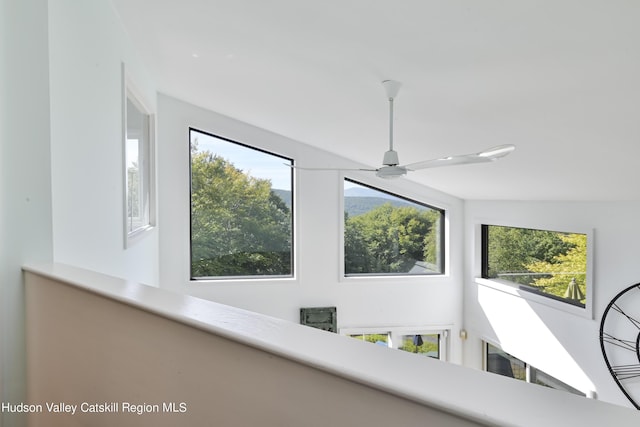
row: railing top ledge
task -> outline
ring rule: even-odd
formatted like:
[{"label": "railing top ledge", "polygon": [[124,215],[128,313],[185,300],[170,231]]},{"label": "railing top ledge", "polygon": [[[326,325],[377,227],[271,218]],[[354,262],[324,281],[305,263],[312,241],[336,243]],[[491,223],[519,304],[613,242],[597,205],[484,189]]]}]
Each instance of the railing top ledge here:
[{"label": "railing top ledge", "polygon": [[489,425],[521,426],[560,425],[574,425],[591,426],[613,424],[617,426],[636,426],[640,421],[640,413],[630,409],[537,386],[457,365],[376,346],[261,314],[186,295],[180,294],[64,264],[52,263],[43,265],[28,265],[23,268],[26,274],[32,274],[64,283],[132,306],[306,365],[472,420]]}]

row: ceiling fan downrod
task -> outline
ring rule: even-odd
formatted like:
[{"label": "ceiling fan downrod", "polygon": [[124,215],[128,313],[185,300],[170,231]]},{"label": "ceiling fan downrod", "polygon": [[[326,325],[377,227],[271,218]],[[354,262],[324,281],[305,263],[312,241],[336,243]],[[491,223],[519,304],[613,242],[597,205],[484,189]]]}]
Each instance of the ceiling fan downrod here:
[{"label": "ceiling fan downrod", "polygon": [[389,150],[384,153],[382,164],[388,166],[397,166],[399,163],[399,158],[397,153],[393,148],[393,123],[394,113],[393,109],[394,105],[394,100],[398,93],[402,83],[392,80],[384,80],[382,83],[387,95],[389,103]]}]

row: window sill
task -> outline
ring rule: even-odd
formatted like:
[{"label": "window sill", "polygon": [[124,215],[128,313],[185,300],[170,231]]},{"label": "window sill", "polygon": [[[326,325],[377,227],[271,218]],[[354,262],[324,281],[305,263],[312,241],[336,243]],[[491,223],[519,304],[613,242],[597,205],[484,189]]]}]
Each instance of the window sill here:
[{"label": "window sill", "polygon": [[294,276],[223,276],[219,277],[195,278],[189,278],[188,284],[200,288],[204,286],[212,286],[229,284],[236,285],[240,285],[271,284],[275,285],[288,284],[298,284],[298,279]]},{"label": "window sill", "polygon": [[151,234],[156,227],[152,225],[146,225],[126,234],[125,241],[125,249],[130,248],[142,240],[147,236]]},{"label": "window sill", "polygon": [[541,295],[520,289],[507,281],[498,279],[488,279],[477,277],[474,280],[476,284],[514,296],[519,297],[525,300],[552,308],[570,314],[589,319],[593,318],[592,308],[589,299],[585,307],[579,307]]},{"label": "window sill", "polygon": [[390,273],[391,274],[379,274],[347,275],[341,275],[340,282],[348,283],[379,282],[390,282],[397,283],[398,281],[408,283],[423,283],[426,281],[430,281],[446,279],[450,277],[448,274],[425,274],[421,275],[413,274],[414,275],[408,274],[403,275]]}]

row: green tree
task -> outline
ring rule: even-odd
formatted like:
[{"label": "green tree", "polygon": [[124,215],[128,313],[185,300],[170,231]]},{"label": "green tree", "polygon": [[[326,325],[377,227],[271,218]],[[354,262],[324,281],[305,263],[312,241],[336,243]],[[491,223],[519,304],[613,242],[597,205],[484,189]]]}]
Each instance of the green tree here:
[{"label": "green tree", "polygon": [[388,342],[388,335],[384,334],[359,334],[355,335],[351,335],[351,337],[356,339],[375,344],[379,342],[389,343]]},{"label": "green tree", "polygon": [[437,243],[435,222],[440,218],[437,212],[420,210],[414,207],[394,207],[388,202],[366,213],[352,217],[345,215],[345,271],[352,274],[363,273],[406,273],[419,261],[434,262],[437,258]]},{"label": "green tree", "polygon": [[288,207],[272,190],[270,181],[253,177],[236,168],[232,163],[207,151],[199,152],[195,143],[192,149],[191,180],[191,199],[192,277],[259,275],[284,275],[291,274],[291,215]]},{"label": "green tree", "polygon": [[[536,278],[532,285],[537,287],[546,292],[560,297],[564,297],[565,292],[572,279],[574,279],[582,294],[586,296],[587,240],[587,236],[583,234],[565,234],[558,237],[571,248],[565,253],[556,254],[551,261],[538,261],[525,265],[529,271],[548,274],[549,276]],[[580,301],[584,304],[584,298]]]},{"label": "green tree", "polygon": [[423,335],[423,345],[415,345],[411,336],[404,337],[402,345],[399,349],[408,352],[415,353],[436,355],[439,354],[439,346],[438,342],[439,340],[437,335]]},{"label": "green tree", "polygon": [[370,258],[368,254],[367,245],[363,233],[362,227],[360,223],[356,221],[352,221],[346,211],[344,215],[345,219],[344,221],[345,227],[344,235],[345,255],[345,272],[353,274],[364,273],[371,271]]},{"label": "green tree", "polygon": [[425,216],[430,225],[428,233],[424,236],[423,247],[424,248],[423,255],[424,261],[430,264],[438,266],[440,265],[441,253],[441,247],[440,243],[441,235],[441,229],[442,225],[440,221],[441,214],[434,210],[425,213]]},{"label": "green tree", "polygon": [[533,276],[526,274],[533,272],[526,267],[538,261],[553,263],[555,257],[568,251],[572,245],[561,239],[562,234],[550,231],[498,226],[489,226],[488,245],[488,276],[494,278],[502,274],[510,274],[508,280],[525,285],[531,284]]}]

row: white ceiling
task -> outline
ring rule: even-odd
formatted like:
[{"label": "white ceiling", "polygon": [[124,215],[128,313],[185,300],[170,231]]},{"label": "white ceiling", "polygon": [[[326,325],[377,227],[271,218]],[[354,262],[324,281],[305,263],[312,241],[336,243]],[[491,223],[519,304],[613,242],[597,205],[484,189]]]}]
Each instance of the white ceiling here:
[{"label": "white ceiling", "polygon": [[388,105],[380,82],[389,78],[404,83],[396,102],[395,145],[402,163],[479,151],[497,144],[516,143],[517,151],[496,163],[433,169],[410,173],[407,178],[466,199],[574,200],[640,200],[640,119],[640,1],[636,0],[323,0],[112,0],[149,70],[155,75],[161,92],[377,168],[388,145]]}]

